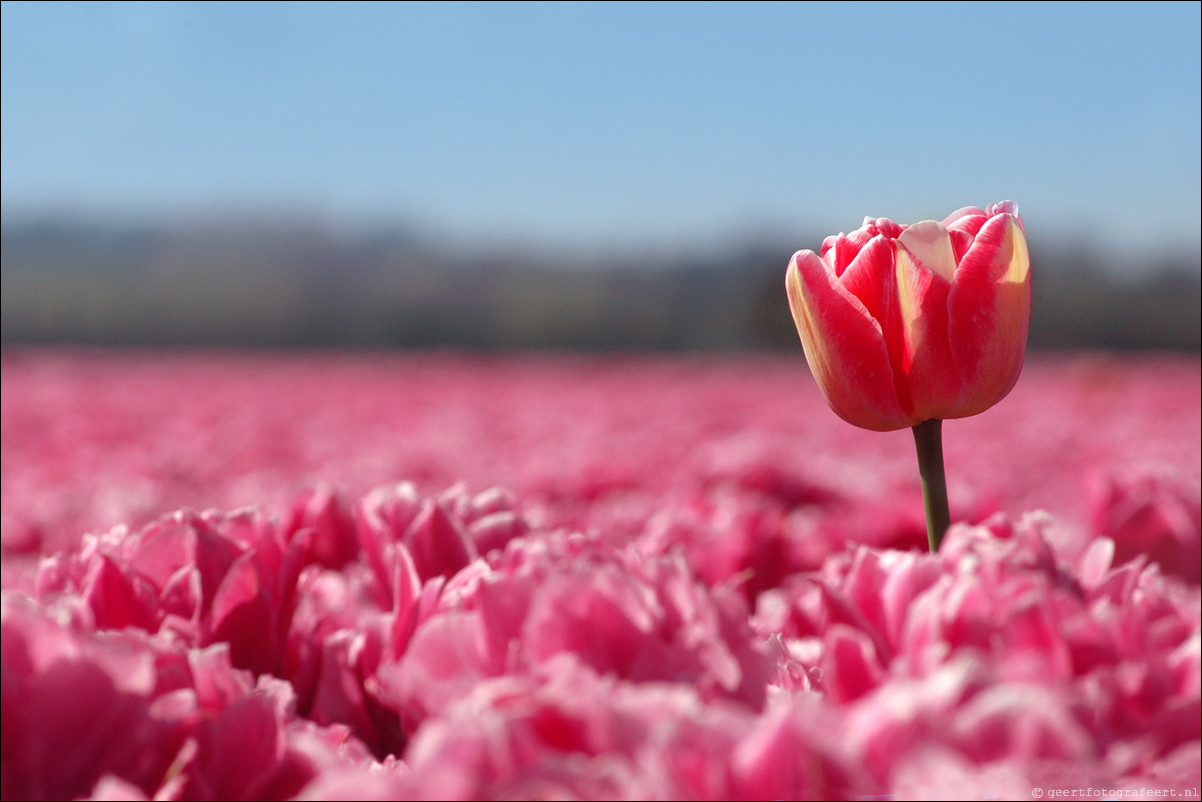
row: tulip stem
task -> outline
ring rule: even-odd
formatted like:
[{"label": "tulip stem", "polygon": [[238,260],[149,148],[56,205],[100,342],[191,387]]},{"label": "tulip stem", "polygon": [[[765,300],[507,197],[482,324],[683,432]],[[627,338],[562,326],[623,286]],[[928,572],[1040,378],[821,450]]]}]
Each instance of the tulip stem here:
[{"label": "tulip stem", "polygon": [[950,515],[942,448],[941,419],[930,419],[912,427],[917,453],[923,495],[929,546],[932,553],[936,553],[950,524]]}]

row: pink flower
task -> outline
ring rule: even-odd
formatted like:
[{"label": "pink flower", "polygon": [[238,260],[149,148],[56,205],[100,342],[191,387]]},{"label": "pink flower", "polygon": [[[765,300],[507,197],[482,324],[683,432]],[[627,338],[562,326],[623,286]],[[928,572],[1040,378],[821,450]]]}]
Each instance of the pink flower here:
[{"label": "pink flower", "polygon": [[481,799],[743,799],[857,798],[872,789],[860,779],[865,773],[846,758],[834,724],[817,699],[807,695],[773,705],[759,713],[727,701],[705,700],[689,683],[637,683],[597,673],[569,654],[559,654],[527,675],[487,679],[418,730],[405,757],[411,771],[395,789],[396,798]]},{"label": "pink flower", "polygon": [[669,682],[690,684],[704,700],[729,699],[756,710],[764,705],[771,666],[746,623],[747,609],[741,596],[731,587],[707,588],[696,580],[680,555],[650,558],[633,551],[622,551],[587,537],[546,534],[542,539],[513,542],[491,567],[479,562],[447,582],[438,601],[438,609],[418,624],[404,654],[395,662],[384,661],[377,674],[380,700],[409,724],[438,715],[485,680],[509,674],[523,675],[563,654],[570,654],[591,670],[633,682]]},{"label": "pink flower", "polygon": [[825,239],[820,256],[807,249],[797,252],[789,263],[786,282],[790,306],[811,369],[831,408],[848,422],[866,429],[886,431],[910,427],[927,420],[965,417],[977,414],[998,402],[1015,384],[1023,363],[1031,306],[1030,266],[1022,221],[1013,202],[1005,201],[986,209],[964,208],[940,222],[929,220],[903,227],[887,219],[867,219],[859,230]]},{"label": "pink flower", "polygon": [[1143,473],[1121,477],[1092,476],[1089,495],[1091,527],[1096,534],[1114,541],[1116,565],[1144,554],[1165,572],[1197,585],[1202,578],[1202,515],[1197,482],[1189,483],[1182,475]]}]

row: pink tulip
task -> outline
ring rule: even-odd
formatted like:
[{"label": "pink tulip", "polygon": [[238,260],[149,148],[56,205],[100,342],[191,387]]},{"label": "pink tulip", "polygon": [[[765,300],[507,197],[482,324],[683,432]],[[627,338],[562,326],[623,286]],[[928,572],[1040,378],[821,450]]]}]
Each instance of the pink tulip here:
[{"label": "pink tulip", "polygon": [[914,426],[927,420],[974,416],[1000,401],[1015,384],[1023,363],[1031,306],[1030,266],[1023,225],[1014,202],[1007,201],[982,209],[962,208],[940,223],[929,219],[906,227],[885,219],[867,219],[859,230],[825,239],[820,256],[809,250],[798,251],[789,263],[786,283],[790,306],[811,369],[830,407],[846,421],[869,430],[887,431]]}]

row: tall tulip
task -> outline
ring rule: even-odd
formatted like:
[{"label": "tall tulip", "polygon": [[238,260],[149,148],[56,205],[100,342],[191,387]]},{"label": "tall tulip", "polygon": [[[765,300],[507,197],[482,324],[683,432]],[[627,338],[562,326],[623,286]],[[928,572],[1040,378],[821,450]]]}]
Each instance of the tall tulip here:
[{"label": "tall tulip", "polygon": [[973,207],[958,210],[941,222],[929,220],[906,226],[884,218],[867,218],[857,231],[825,238],[820,255],[806,249],[796,253],[789,263],[786,280],[789,304],[811,369],[829,405],[844,420],[864,428],[883,432],[908,427],[914,431],[928,508],[928,532],[933,551],[949,524],[942,464],[941,420],[978,414],[1001,400],[1016,383],[1024,359],[1031,305],[1030,265],[1023,224],[1015,203],[1006,200],[983,210]]}]

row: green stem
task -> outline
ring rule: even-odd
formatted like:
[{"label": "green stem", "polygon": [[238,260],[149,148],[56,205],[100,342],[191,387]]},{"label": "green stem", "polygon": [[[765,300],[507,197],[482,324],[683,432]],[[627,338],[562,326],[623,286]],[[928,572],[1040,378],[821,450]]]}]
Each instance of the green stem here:
[{"label": "green stem", "polygon": [[950,524],[950,517],[942,450],[941,419],[930,419],[912,427],[916,447],[924,501],[929,546],[932,553],[936,552]]}]

